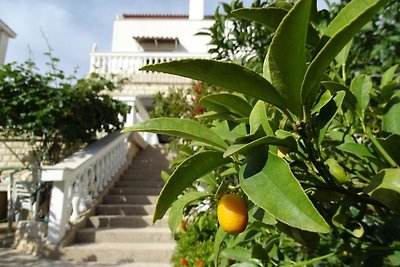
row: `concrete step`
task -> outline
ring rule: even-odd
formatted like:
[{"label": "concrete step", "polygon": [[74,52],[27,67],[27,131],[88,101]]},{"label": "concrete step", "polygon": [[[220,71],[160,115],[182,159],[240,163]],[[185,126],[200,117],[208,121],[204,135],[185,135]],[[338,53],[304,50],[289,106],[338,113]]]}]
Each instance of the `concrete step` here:
[{"label": "concrete step", "polygon": [[154,214],[155,209],[155,205],[126,204],[102,204],[97,207],[96,212],[97,215],[150,215]]},{"label": "concrete step", "polygon": [[135,195],[122,195],[118,194],[116,195],[110,195],[106,196],[103,200],[103,203],[108,204],[155,204],[157,201],[158,196]]},{"label": "concrete step", "polygon": [[115,187],[110,189],[109,194],[114,195],[122,194],[125,195],[151,195],[155,196],[159,194],[161,189],[157,188],[129,188]]},{"label": "concrete step", "polygon": [[124,177],[128,177],[130,176],[140,178],[142,175],[150,177],[150,176],[154,178],[161,179],[161,172],[162,170],[167,171],[169,171],[168,168],[162,168],[159,166],[137,166],[131,165],[130,168],[125,171],[123,175]]},{"label": "concrete step", "polygon": [[123,242],[131,242],[148,243],[153,242],[157,243],[162,242],[174,242],[170,231],[168,228],[145,227],[143,228],[117,228],[113,229],[103,228],[85,228],[77,232],[75,241],[80,243],[99,242],[106,242],[110,243]]},{"label": "concrete step", "polygon": [[160,180],[160,181],[145,180],[139,181],[141,180],[120,180],[115,183],[115,187],[134,188],[152,188],[150,187],[157,188],[162,188],[164,184],[164,182]]},{"label": "concrete step", "polygon": [[117,262],[121,263],[138,262],[164,263],[169,262],[175,247],[175,243],[130,243],[126,242],[116,243],[109,243],[105,242],[103,243],[79,243],[72,246],[66,247],[63,248],[63,255],[60,256],[62,260],[82,261],[89,262],[87,261],[110,262]]},{"label": "concrete step", "polygon": [[[99,228],[130,227],[136,228],[152,226],[152,220],[153,216],[151,215],[100,215],[96,216],[93,216],[89,218],[87,226],[90,227]],[[154,224],[154,227],[168,227],[168,222],[166,218],[158,221]]]},{"label": "concrete step", "polygon": [[159,182],[163,183],[164,181],[161,177],[160,175],[148,174],[144,174],[142,175],[133,175],[129,176],[125,175],[120,177],[120,181],[136,181],[140,182],[144,181]]}]

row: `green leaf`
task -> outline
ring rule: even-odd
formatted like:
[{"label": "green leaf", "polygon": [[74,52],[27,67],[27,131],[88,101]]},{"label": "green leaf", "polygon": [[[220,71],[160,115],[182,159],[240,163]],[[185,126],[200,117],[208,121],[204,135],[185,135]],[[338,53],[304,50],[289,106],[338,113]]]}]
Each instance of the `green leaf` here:
[{"label": "green leaf", "polygon": [[228,157],[234,154],[239,153],[245,153],[250,150],[250,149],[263,144],[273,145],[280,146],[287,148],[291,151],[296,151],[297,149],[297,143],[295,139],[291,136],[282,139],[272,136],[266,136],[245,144],[236,144],[229,146],[225,152],[224,153],[224,157]]},{"label": "green leaf", "polygon": [[252,211],[252,217],[260,222],[261,222],[268,225],[273,225],[277,224],[277,222],[274,216],[273,216],[268,212],[261,208],[259,208],[255,206]]},{"label": "green leaf", "polygon": [[372,82],[369,76],[364,74],[361,75],[353,79],[350,86],[350,90],[356,98],[357,101],[355,110],[358,116],[363,120],[364,118],[365,111],[368,106],[370,100],[370,96],[369,95],[372,89]]},{"label": "green leaf", "polygon": [[214,250],[213,248],[214,254],[214,266],[218,267],[218,261],[221,250],[221,247],[222,243],[224,240],[228,235],[220,226],[215,236],[214,245]]},{"label": "green leaf", "polygon": [[382,76],[380,86],[380,88],[383,88],[388,85],[393,81],[394,75],[395,74],[398,67],[398,65],[395,65],[393,66],[387,70],[385,72]]},{"label": "green leaf", "polygon": [[225,113],[220,113],[213,111],[208,111],[196,116],[196,118],[203,119],[208,120],[206,121],[222,120],[226,120],[231,121],[235,119],[236,118],[231,115],[233,114]]},{"label": "green leaf", "polygon": [[247,101],[241,97],[233,94],[223,93],[215,94],[206,96],[199,100],[200,105],[206,108],[213,110],[215,106],[222,107],[222,110],[228,111],[242,117],[248,117],[252,109],[251,105]]},{"label": "green leaf", "polygon": [[[236,263],[232,265],[229,266],[231,267],[257,267],[261,265],[253,263],[247,262],[239,262],[241,263]],[[249,260],[249,258],[246,259]]]},{"label": "green leaf", "polygon": [[168,224],[170,229],[172,233],[176,232],[182,220],[183,214],[184,209],[187,205],[211,195],[207,192],[192,191],[187,193],[186,193],[180,197],[175,201],[171,207],[168,217]]},{"label": "green leaf", "polygon": [[377,138],[377,140],[381,145],[382,147],[396,163],[400,166],[400,152],[399,154],[400,148],[400,135],[393,134],[385,138]]},{"label": "green leaf", "polygon": [[381,8],[387,4],[388,0],[353,0],[343,8],[331,23],[330,23],[325,31],[324,35],[330,39],[326,42],[316,56],[311,62],[307,69],[302,86],[302,103],[311,108],[319,89],[318,83],[326,69],[334,59],[336,56],[344,47],[377,12]]},{"label": "green leaf", "polygon": [[265,102],[259,100],[255,105],[252,110],[249,117],[250,130],[250,134],[251,134],[255,133],[259,128],[261,124],[264,131],[267,136],[273,136],[274,134],[273,130],[269,124],[266,107]]},{"label": "green leaf", "polygon": [[203,143],[220,148],[225,150],[228,147],[225,141],[207,127],[192,120],[185,119],[171,118],[157,118],[148,120],[123,129],[122,133],[133,132],[149,132],[174,136],[180,137],[202,142]]},{"label": "green leaf", "polygon": [[254,21],[263,25],[272,32],[276,30],[281,22],[288,12],[288,10],[283,8],[277,7],[267,7],[265,8],[242,8],[234,10],[232,13],[235,17],[249,20]]},{"label": "green leaf", "polygon": [[387,132],[392,133],[399,135],[400,135],[400,95],[395,95],[397,96],[392,97],[388,103],[386,105],[384,109],[384,114],[382,117],[382,129]]},{"label": "green leaf", "polygon": [[244,136],[247,135],[247,131],[246,126],[244,123],[237,124],[231,123],[228,121],[223,121],[219,122],[214,122],[214,126],[210,129],[215,133],[220,136],[223,136],[225,140],[227,140],[230,142],[234,142],[236,139]]},{"label": "green leaf", "polygon": [[202,81],[247,95],[257,98],[273,105],[283,110],[285,109],[283,98],[279,93],[269,82],[256,72],[234,63],[203,59],[183,59],[185,60],[180,60],[145,66],[141,68],[141,70],[162,72],[181,76]]},{"label": "green leaf", "polygon": [[219,185],[215,176],[213,173],[209,173],[200,178],[200,181],[207,184],[208,186],[217,188]]},{"label": "green leaf", "polygon": [[318,262],[326,259],[331,257],[335,257],[337,255],[334,253],[330,253],[325,255],[311,259],[303,261],[299,261],[295,263],[287,265],[281,265],[281,267],[299,267],[310,266],[314,263],[318,263]]},{"label": "green leaf", "polygon": [[223,158],[222,153],[213,151],[203,151],[205,152],[200,152],[188,158],[179,165],[170,176],[170,177],[162,189],[158,198],[153,219],[154,222],[162,218],[172,204],[183,191],[195,181],[199,178],[217,168],[230,162],[230,159]]},{"label": "green leaf", "polygon": [[369,194],[371,197],[397,212],[400,212],[400,168],[394,168],[390,169],[385,169],[381,171],[371,179],[371,183],[365,188],[364,192]]},{"label": "green leaf", "polygon": [[[253,21],[261,24],[265,26],[269,31],[274,32],[278,27],[281,22],[288,12],[288,9],[282,7],[270,6],[269,7],[259,8],[241,8],[233,11],[232,14],[236,17]],[[310,25],[308,26],[307,43],[312,44],[317,44],[319,40],[319,36],[317,31]]]},{"label": "green leaf", "polygon": [[246,261],[251,258],[251,250],[240,246],[236,246],[234,247],[229,247],[224,249],[221,253],[221,257],[225,257],[232,260],[241,262],[242,261]]},{"label": "green leaf", "polygon": [[[274,216],[278,220],[290,226],[311,232],[328,233],[331,229],[324,219],[315,208],[312,203],[304,192],[300,184],[291,171],[289,166],[286,161],[271,153],[263,149],[258,149],[251,153],[255,157],[250,157],[245,165],[240,168],[239,177],[241,187],[251,201],[267,211]],[[260,160],[265,158],[266,161]]]},{"label": "green leaf", "polygon": [[311,111],[311,114],[314,114],[320,111],[322,107],[324,107],[332,98],[332,96],[329,90],[326,90],[320,98],[316,105],[315,105]]},{"label": "green leaf", "polygon": [[330,94],[335,94],[339,91],[345,91],[346,93],[345,97],[343,101],[343,106],[353,111],[355,110],[355,108],[357,100],[351,91],[345,86],[339,83],[330,81],[325,81],[321,82],[321,84],[324,88],[329,90],[332,93]]},{"label": "green leaf", "polygon": [[301,86],[306,69],[306,41],[312,0],[299,0],[283,19],[278,28],[271,43],[266,57],[267,65],[272,84],[278,90],[285,100],[288,109],[298,117],[302,117],[303,110],[301,100]]},{"label": "green leaf", "polygon": [[356,143],[343,143],[336,147],[338,149],[345,152],[350,153],[361,158],[365,157],[368,158],[376,158],[368,149],[365,145]]},{"label": "green leaf", "polygon": [[358,238],[362,237],[364,234],[364,227],[359,222],[351,221],[351,214],[350,207],[347,205],[343,205],[338,208],[338,209],[335,214],[332,218],[332,222],[335,226],[340,228],[344,230],[350,234]]},{"label": "green leaf", "polygon": [[321,144],[329,127],[341,106],[344,98],[345,96],[345,92],[343,91],[339,91],[328,103],[328,104],[323,107],[320,111],[317,118],[317,122],[320,130],[319,132],[318,143]]},{"label": "green leaf", "polygon": [[337,64],[343,67],[345,67],[346,63],[350,50],[350,49],[352,45],[352,38],[346,45],[337,55],[335,58]]}]

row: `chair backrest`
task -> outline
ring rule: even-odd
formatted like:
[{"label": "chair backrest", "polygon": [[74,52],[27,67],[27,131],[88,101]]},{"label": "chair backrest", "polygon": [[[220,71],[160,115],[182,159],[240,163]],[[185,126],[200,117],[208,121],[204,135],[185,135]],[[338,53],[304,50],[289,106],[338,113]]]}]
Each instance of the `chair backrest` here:
[{"label": "chair backrest", "polygon": [[14,183],[12,192],[13,196],[14,204],[18,206],[18,208],[22,209],[33,210],[33,204],[35,200],[37,187],[37,184],[33,182],[21,181],[17,181],[17,179]]}]

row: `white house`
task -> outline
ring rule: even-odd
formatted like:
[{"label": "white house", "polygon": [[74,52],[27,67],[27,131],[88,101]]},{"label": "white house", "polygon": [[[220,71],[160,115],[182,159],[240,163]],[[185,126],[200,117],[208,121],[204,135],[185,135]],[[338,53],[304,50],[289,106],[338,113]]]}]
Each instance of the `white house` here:
[{"label": "white house", "polygon": [[16,37],[16,33],[6,24],[0,19],[0,65],[3,65],[5,61],[5,57],[7,49],[8,44],[8,40],[11,38],[15,38]]},{"label": "white house", "polygon": [[214,21],[212,17],[204,16],[204,0],[189,0],[189,10],[188,15],[166,14],[124,14],[117,17],[114,21],[111,52],[99,52],[94,44],[90,57],[90,72],[95,72],[104,75],[116,74],[123,77],[128,77],[132,82],[121,91],[116,93],[118,97],[130,97],[140,95],[150,95],[160,90],[165,90],[173,84],[176,85],[182,84],[187,85],[191,81],[182,78],[164,74],[139,72],[139,68],[145,65],[162,62],[174,59],[189,58],[206,58],[210,56],[207,54],[208,48],[209,36],[201,35],[196,34],[212,25]]}]

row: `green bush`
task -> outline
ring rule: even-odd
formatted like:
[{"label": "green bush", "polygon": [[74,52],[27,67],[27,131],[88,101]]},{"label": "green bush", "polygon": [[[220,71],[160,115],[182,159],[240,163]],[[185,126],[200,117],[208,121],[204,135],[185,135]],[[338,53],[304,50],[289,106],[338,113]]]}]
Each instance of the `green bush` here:
[{"label": "green bush", "polygon": [[73,76],[67,78],[63,72],[55,67],[56,58],[51,58],[51,71],[44,74],[38,72],[34,62],[30,61],[23,63],[11,63],[0,67],[0,133],[5,138],[17,138],[31,142],[34,151],[39,155],[43,163],[53,164],[83,145],[93,142],[96,138],[96,134],[100,132],[111,132],[121,128],[124,124],[123,120],[128,112],[128,106],[121,102],[113,99],[108,93],[117,88],[114,83],[95,74],[91,74],[87,79],[76,80]]},{"label": "green bush", "polygon": [[175,235],[177,245],[172,258],[172,262],[174,266],[184,266],[183,262],[187,261],[187,266],[214,266],[212,257],[213,251],[214,238],[217,230],[218,229],[215,211],[208,210],[207,212],[199,212],[190,222],[182,221],[181,231]]}]

